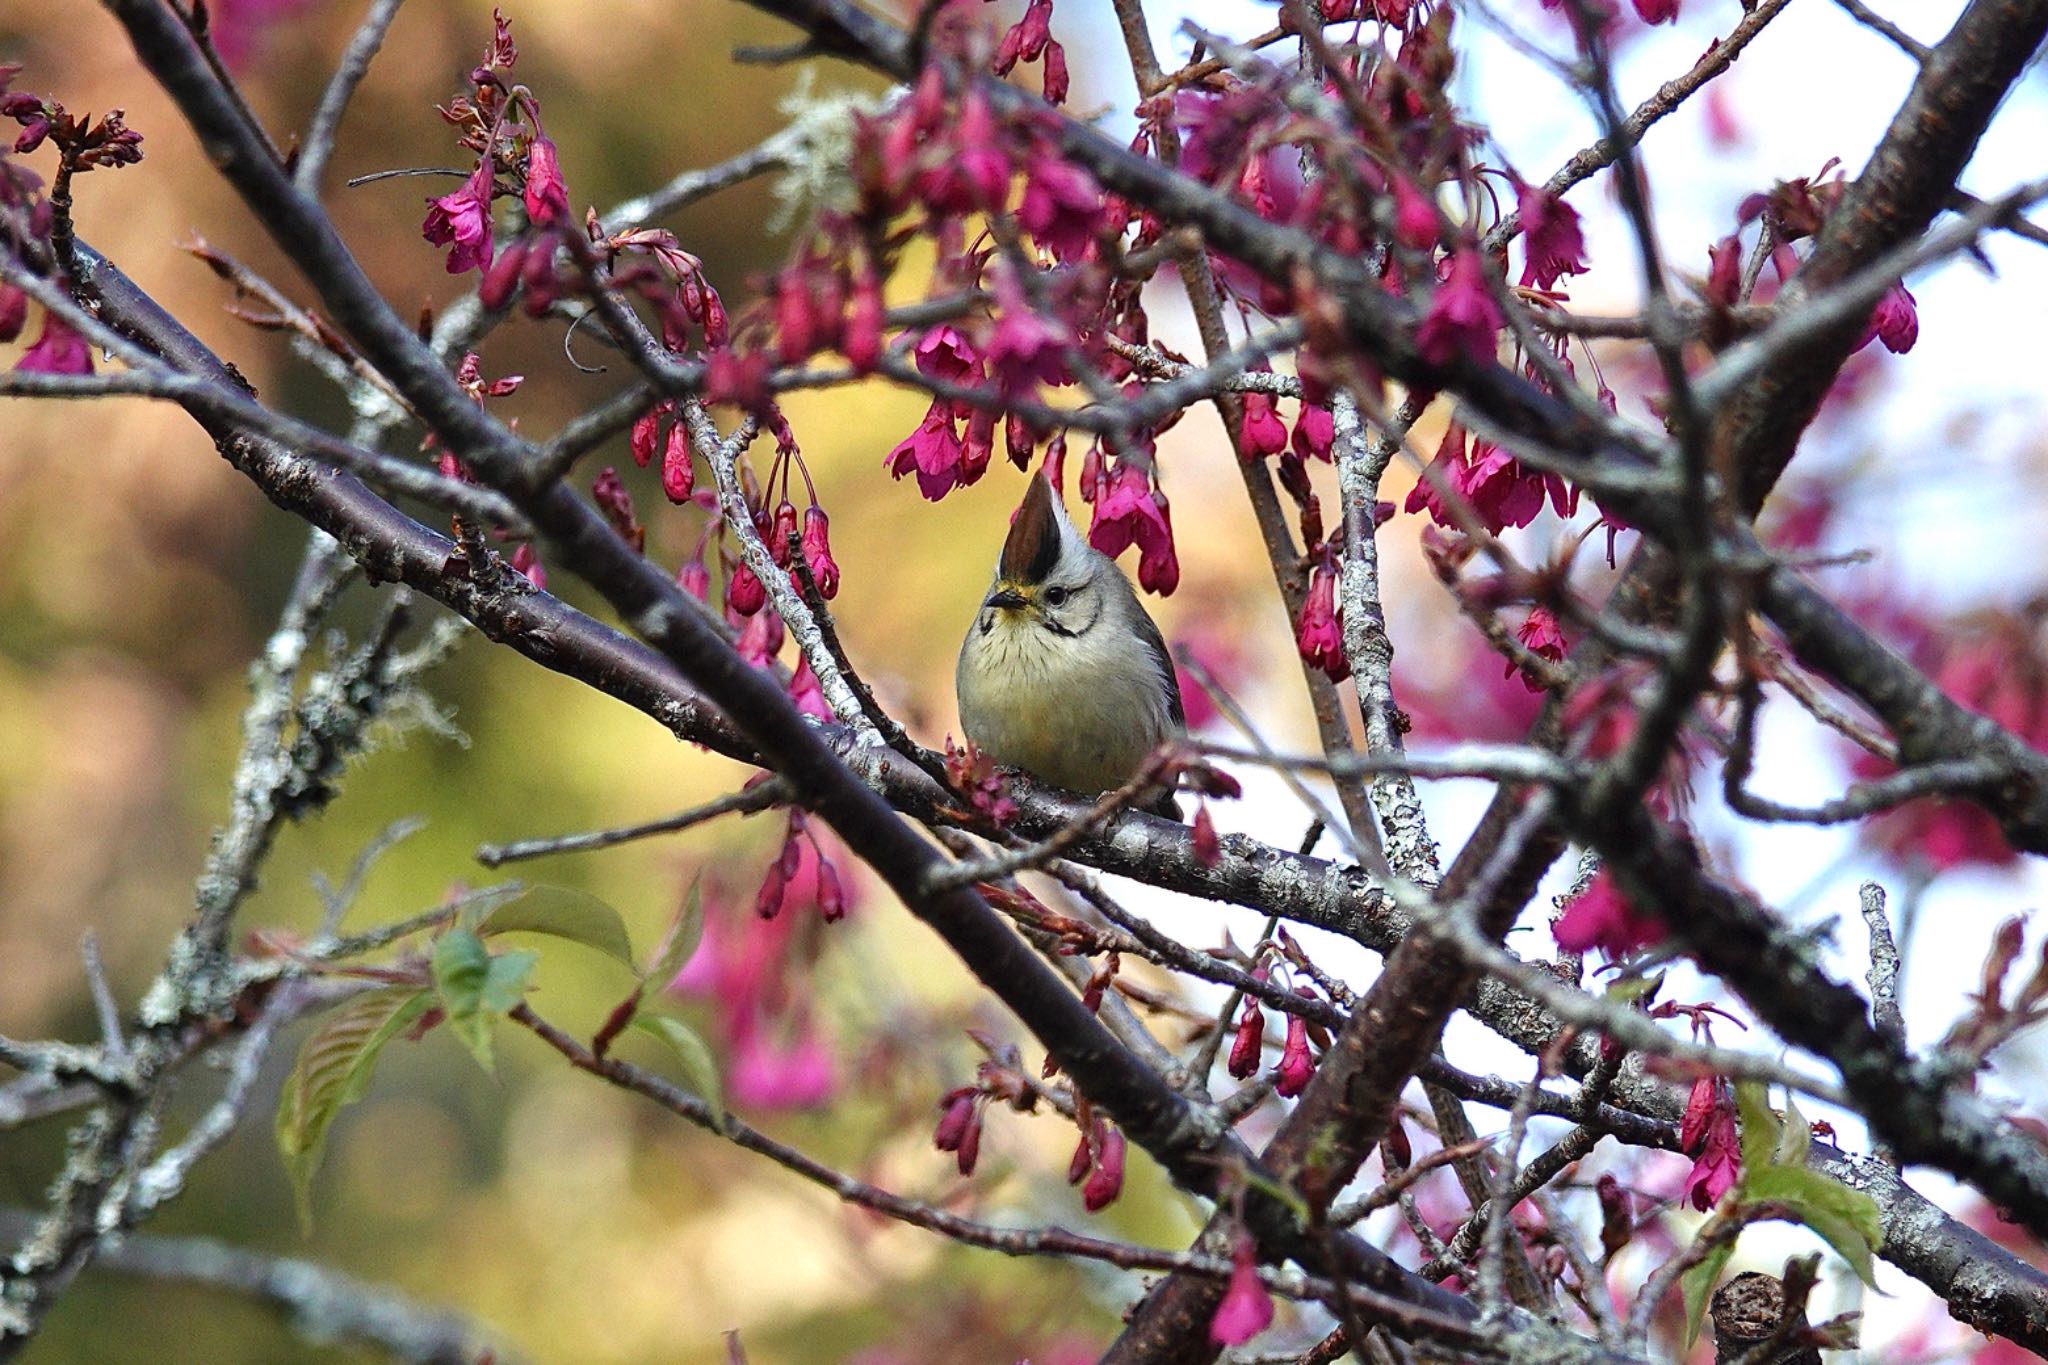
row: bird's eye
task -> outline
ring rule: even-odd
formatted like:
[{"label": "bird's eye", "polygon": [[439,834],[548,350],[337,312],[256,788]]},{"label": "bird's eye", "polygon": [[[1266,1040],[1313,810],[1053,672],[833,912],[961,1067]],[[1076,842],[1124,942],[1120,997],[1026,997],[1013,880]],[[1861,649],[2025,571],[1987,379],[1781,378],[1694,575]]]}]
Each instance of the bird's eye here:
[{"label": "bird's eye", "polygon": [[1048,605],[1056,608],[1065,604],[1069,596],[1069,590],[1063,587],[1056,586],[1047,589],[1044,595],[1044,600]]}]

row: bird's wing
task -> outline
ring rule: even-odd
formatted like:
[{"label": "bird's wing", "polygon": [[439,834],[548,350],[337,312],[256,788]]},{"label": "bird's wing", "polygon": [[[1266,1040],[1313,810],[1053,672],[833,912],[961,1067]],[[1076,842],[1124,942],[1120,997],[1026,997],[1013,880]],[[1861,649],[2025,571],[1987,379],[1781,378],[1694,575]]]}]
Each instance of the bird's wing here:
[{"label": "bird's wing", "polygon": [[1176,732],[1185,730],[1185,714],[1183,700],[1174,663],[1157,625],[1133,594],[1133,604],[1137,610],[1137,632],[1140,639],[1150,652],[1159,671],[1167,697],[1169,714]]}]

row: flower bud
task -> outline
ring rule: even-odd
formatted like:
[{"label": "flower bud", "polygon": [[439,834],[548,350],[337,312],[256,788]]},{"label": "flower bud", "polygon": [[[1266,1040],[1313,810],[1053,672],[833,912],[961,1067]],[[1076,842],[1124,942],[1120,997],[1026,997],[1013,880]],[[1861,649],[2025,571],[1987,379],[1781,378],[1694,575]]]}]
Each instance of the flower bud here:
[{"label": "flower bud", "polygon": [[1305,1089],[1313,1072],[1313,1065],[1308,1046],[1306,1021],[1299,1014],[1289,1014],[1287,1032],[1281,1059],[1276,1069],[1276,1092],[1283,1097],[1296,1097]]},{"label": "flower bud", "polygon": [[1227,1069],[1230,1075],[1241,1080],[1250,1077],[1258,1068],[1261,1061],[1265,1018],[1264,1011],[1256,1000],[1247,997],[1238,1021],[1238,1026],[1227,1060]]},{"label": "flower bud", "polygon": [[662,470],[662,485],[664,493],[673,504],[683,505],[689,502],[694,488],[694,460],[684,422],[678,421],[671,427],[664,451]]},{"label": "flower bud", "polygon": [[767,600],[765,587],[747,564],[743,562],[734,567],[728,580],[726,596],[727,606],[740,616],[750,617],[759,612]]},{"label": "flower bud", "polygon": [[1120,1193],[1124,1175],[1126,1142],[1120,1131],[1114,1127],[1107,1127],[1103,1134],[1100,1153],[1093,1171],[1083,1187],[1083,1206],[1090,1212],[1097,1212],[1115,1200]]},{"label": "flower bud", "polygon": [[815,504],[806,509],[801,537],[801,548],[804,559],[822,597],[829,600],[835,597],[840,581],[840,572],[829,546],[829,520],[824,510]]}]

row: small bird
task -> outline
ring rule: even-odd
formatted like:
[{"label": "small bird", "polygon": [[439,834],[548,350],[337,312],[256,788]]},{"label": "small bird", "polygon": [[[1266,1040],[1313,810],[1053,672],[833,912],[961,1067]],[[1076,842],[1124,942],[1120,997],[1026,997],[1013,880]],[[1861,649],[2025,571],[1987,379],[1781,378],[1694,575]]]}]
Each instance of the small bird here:
[{"label": "small bird", "polygon": [[[1158,743],[1184,733],[1186,716],[1176,674],[1160,632],[1115,562],[1090,546],[1072,523],[1059,496],[1042,473],[1034,476],[1005,541],[992,584],[963,643],[955,672],[959,710],[966,737],[991,758],[1056,785],[1090,794],[1115,789],[1132,778]],[[1149,808],[1175,820],[1180,814],[1169,791]]]}]

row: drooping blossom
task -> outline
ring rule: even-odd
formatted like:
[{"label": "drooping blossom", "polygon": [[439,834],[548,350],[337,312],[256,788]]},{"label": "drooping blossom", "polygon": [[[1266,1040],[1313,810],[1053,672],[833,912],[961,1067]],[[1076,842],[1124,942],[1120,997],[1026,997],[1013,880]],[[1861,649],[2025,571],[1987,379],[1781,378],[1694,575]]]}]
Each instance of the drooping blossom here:
[{"label": "drooping blossom", "polygon": [[1431,297],[1427,313],[1416,332],[1416,346],[1425,361],[1436,366],[1448,366],[1461,356],[1479,363],[1489,362],[1495,357],[1497,335],[1506,322],[1486,286],[1483,263],[1477,251],[1469,245],[1460,247],[1450,258],[1449,269]]},{"label": "drooping blossom", "polygon": [[741,617],[750,617],[760,612],[767,601],[765,586],[749,565],[743,562],[734,566],[727,583],[726,604],[729,611]]},{"label": "drooping blossom", "polygon": [[1271,395],[1253,392],[1242,395],[1242,419],[1240,429],[1240,449],[1243,456],[1250,459],[1277,454],[1288,447],[1288,429],[1276,411],[1276,401]]},{"label": "drooping blossom", "polygon": [[1304,401],[1290,439],[1290,448],[1304,459],[1313,458],[1329,462],[1334,441],[1334,413],[1325,405]]},{"label": "drooping blossom", "polygon": [[1179,571],[1170,520],[1170,510],[1163,493],[1153,488],[1149,473],[1135,461],[1123,460],[1108,473],[1094,500],[1094,512],[1088,535],[1091,546],[1113,559],[1135,543],[1140,549],[1139,585],[1161,595],[1170,595],[1178,583]]},{"label": "drooping blossom", "polygon": [[[1567,641],[1554,613],[1547,607],[1539,606],[1532,609],[1516,634],[1520,642],[1539,658],[1554,663],[1566,657]],[[1543,691],[1541,681],[1530,676],[1510,660],[1505,671],[1510,676],[1521,675],[1524,685],[1532,691]]]},{"label": "drooping blossom", "polygon": [[1024,192],[1017,214],[1018,222],[1063,265],[1083,258],[1093,245],[1103,218],[1103,193],[1086,171],[1048,153],[1040,152],[1027,163]]},{"label": "drooping blossom", "polygon": [[1876,306],[1858,343],[1859,348],[1874,339],[1881,341],[1885,348],[1895,354],[1901,354],[1911,349],[1917,340],[1919,328],[1915,299],[1901,282],[1893,285]]},{"label": "drooping blossom", "polygon": [[678,421],[671,428],[664,449],[662,467],[662,486],[665,496],[675,505],[684,505],[690,501],[694,490],[694,456],[685,423]]},{"label": "drooping blossom", "polygon": [[1210,1337],[1215,1344],[1229,1346],[1242,1345],[1270,1326],[1274,1313],[1272,1300],[1259,1275],[1254,1244],[1248,1235],[1240,1231],[1235,1240],[1232,1253],[1233,1269],[1225,1292],[1210,1323]]},{"label": "drooping blossom", "polygon": [[1106,1125],[1101,1136],[1100,1149],[1091,1172],[1083,1187],[1083,1206],[1090,1212],[1098,1212],[1113,1202],[1120,1194],[1125,1172],[1126,1140],[1119,1129]]},{"label": "drooping blossom", "polygon": [[1582,273],[1586,268],[1585,247],[1578,213],[1561,198],[1539,187],[1524,185],[1518,186],[1518,210],[1525,253],[1525,264],[1520,279],[1521,285],[1550,289],[1562,275]]},{"label": "drooping blossom", "polygon": [[1681,1148],[1695,1160],[1682,1188],[1681,1199],[1702,1213],[1712,1208],[1741,1176],[1740,1149],[1733,1089],[1724,1078],[1704,1077],[1694,1083],[1681,1125]]},{"label": "drooping blossom", "polygon": [[983,1123],[983,1110],[988,1096],[976,1087],[966,1086],[954,1089],[940,1100],[941,1116],[934,1133],[934,1145],[937,1150],[955,1153],[957,1169],[962,1176],[971,1175],[975,1169]]},{"label": "drooping blossom", "polygon": [[529,222],[543,228],[568,219],[569,213],[566,186],[561,174],[556,146],[551,139],[543,135],[536,135],[531,142],[527,161],[523,200]]},{"label": "drooping blossom", "polygon": [[491,204],[492,190],[492,167],[490,159],[485,157],[460,189],[429,201],[430,208],[421,231],[431,245],[452,245],[446,263],[447,273],[461,273],[473,268],[488,270],[493,260]]},{"label": "drooping blossom", "polygon": [[1230,1075],[1240,1080],[1248,1078],[1257,1070],[1261,1062],[1265,1021],[1264,1010],[1256,999],[1246,996],[1228,1056],[1226,1066]]},{"label": "drooping blossom", "polygon": [[1349,676],[1350,665],[1343,648],[1340,613],[1335,596],[1337,574],[1329,562],[1319,563],[1311,577],[1310,587],[1296,626],[1297,647],[1303,659],[1324,671],[1335,682]]},{"label": "drooping blossom", "polygon": [[1059,386],[1069,382],[1064,352],[1075,340],[1029,303],[1012,275],[1006,271],[997,280],[995,290],[999,307],[988,345],[987,366],[994,377],[998,391],[1009,401],[1034,397],[1037,385]]},{"label": "drooping blossom", "polygon": [[1646,24],[1654,25],[1675,21],[1679,12],[1680,0],[1632,0],[1637,16]]},{"label": "drooping blossom", "polygon": [[1579,493],[1559,476],[1525,467],[1504,449],[1486,440],[1473,440],[1468,451],[1464,429],[1455,422],[1449,426],[1433,460],[1406,498],[1405,507],[1410,513],[1425,509],[1439,526],[1458,527],[1448,495],[1455,495],[1489,531],[1496,533],[1509,526],[1527,526],[1541,511],[1547,496],[1560,515],[1571,516],[1576,510]]},{"label": "drooping blossom", "polygon": [[913,362],[918,372],[929,378],[952,384],[970,384],[979,380],[982,373],[982,360],[979,350],[969,338],[954,326],[947,324],[932,328],[920,338],[913,350]]},{"label": "drooping blossom", "polygon": [[1296,1097],[1306,1088],[1314,1069],[1308,1043],[1306,1021],[1301,1015],[1289,1013],[1287,1024],[1287,1032],[1280,1059],[1274,1071],[1276,1093],[1283,1097]]},{"label": "drooping blossom", "polygon": [[93,373],[94,365],[90,346],[82,335],[57,314],[46,311],[38,338],[19,358],[13,368],[16,372],[55,374],[84,375]]},{"label": "drooping blossom", "polygon": [[1572,901],[1553,925],[1553,936],[1559,947],[1569,953],[1582,953],[1597,948],[1614,960],[1662,942],[1667,935],[1663,923],[1657,917],[1640,913],[1616,886],[1610,873],[1604,866],[1581,895]]},{"label": "drooping blossom", "polygon": [[884,463],[893,478],[900,479],[907,473],[916,473],[920,494],[928,500],[936,501],[966,480],[962,466],[963,447],[950,404],[941,398],[933,403],[917,429],[890,452]]},{"label": "drooping blossom", "polygon": [[814,504],[806,509],[800,540],[800,548],[805,563],[823,598],[830,600],[836,596],[840,580],[840,572],[829,546],[829,520],[823,508]]}]

